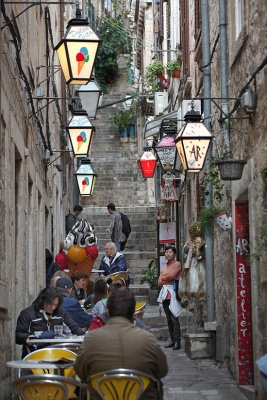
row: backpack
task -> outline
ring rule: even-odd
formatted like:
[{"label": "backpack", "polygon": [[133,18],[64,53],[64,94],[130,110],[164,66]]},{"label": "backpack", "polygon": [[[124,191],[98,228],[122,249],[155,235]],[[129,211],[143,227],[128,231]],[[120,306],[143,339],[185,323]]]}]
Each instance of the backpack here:
[{"label": "backpack", "polygon": [[127,240],[131,232],[131,225],[129,220],[127,216],[124,214],[120,212],[122,223],[122,231],[125,236]]}]

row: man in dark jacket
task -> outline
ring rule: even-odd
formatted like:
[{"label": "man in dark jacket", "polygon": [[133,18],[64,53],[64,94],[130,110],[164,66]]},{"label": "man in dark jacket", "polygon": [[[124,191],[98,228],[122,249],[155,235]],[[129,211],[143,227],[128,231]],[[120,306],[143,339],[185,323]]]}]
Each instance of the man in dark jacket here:
[{"label": "man in dark jacket", "polygon": [[52,338],[54,335],[53,329],[55,325],[67,325],[73,334],[81,335],[84,334],[83,330],[72,320],[64,309],[60,308],[62,301],[62,296],[56,288],[52,287],[49,287],[42,290],[32,305],[27,308],[22,310],[17,320],[16,333],[16,344],[23,345],[22,352],[22,359],[29,353],[41,347],[34,343],[34,338],[30,337],[34,335],[34,331],[42,331],[44,336]]},{"label": "man in dark jacket", "polygon": [[[135,302],[134,295],[126,288],[122,287],[113,291],[109,297],[107,303],[107,307],[110,318],[105,326],[90,332],[86,335],[82,344],[75,362],[74,368],[82,382],[88,382],[88,376],[112,369],[122,368],[138,370],[153,376],[155,379],[159,380],[167,374],[168,370],[166,357],[155,337],[150,333],[142,329],[135,327],[133,323],[133,318],[135,310]],[[140,399],[145,400],[154,400],[159,399],[159,395],[158,386],[152,381]],[[90,386],[90,400],[99,400],[100,398]]]},{"label": "man in dark jacket", "polygon": [[83,210],[83,207],[80,205],[75,205],[73,209],[73,212],[68,214],[66,217],[66,236],[70,232],[72,228],[78,220],[78,216],[80,215]]},{"label": "man in dark jacket", "polygon": [[72,282],[70,279],[64,278],[59,278],[56,283],[56,286],[59,290],[63,296],[63,302],[61,307],[67,312],[72,319],[79,327],[85,329],[83,330],[88,330],[92,320],[93,316],[82,309],[82,308],[79,302],[76,298],[72,297],[71,298],[73,289]]}]

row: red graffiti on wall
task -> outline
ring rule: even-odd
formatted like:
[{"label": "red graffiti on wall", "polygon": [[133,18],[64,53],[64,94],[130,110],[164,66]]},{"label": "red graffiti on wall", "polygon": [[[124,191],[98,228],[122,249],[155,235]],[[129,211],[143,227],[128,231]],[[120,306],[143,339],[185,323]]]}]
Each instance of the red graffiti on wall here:
[{"label": "red graffiti on wall", "polygon": [[253,360],[252,337],[251,295],[251,284],[250,267],[248,262],[249,250],[249,230],[248,207],[246,203],[237,203],[235,208],[236,216],[235,220],[236,224],[236,266],[237,308],[238,338],[238,365],[239,385],[249,385],[253,384]]}]

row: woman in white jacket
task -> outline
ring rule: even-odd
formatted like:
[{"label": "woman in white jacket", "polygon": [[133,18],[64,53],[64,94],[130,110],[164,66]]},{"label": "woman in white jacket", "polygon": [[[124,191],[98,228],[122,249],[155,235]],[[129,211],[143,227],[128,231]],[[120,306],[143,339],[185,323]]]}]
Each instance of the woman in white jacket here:
[{"label": "woman in white jacket", "polygon": [[158,280],[158,285],[162,287],[158,298],[158,302],[162,303],[164,311],[166,315],[171,341],[164,347],[169,348],[173,348],[173,350],[179,350],[181,347],[180,343],[181,339],[180,323],[178,317],[181,314],[182,310],[180,302],[177,300],[175,290],[174,288],[175,280],[179,279],[181,271],[181,264],[175,259],[176,255],[176,248],[172,246],[166,246],[165,253],[165,258],[167,259],[167,263],[165,267],[161,270],[160,276]]}]

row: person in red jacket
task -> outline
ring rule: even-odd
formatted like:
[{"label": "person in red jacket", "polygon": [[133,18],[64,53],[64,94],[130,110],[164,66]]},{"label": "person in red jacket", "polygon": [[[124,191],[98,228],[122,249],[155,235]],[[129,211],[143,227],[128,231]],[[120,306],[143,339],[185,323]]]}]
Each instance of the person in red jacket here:
[{"label": "person in red jacket", "polygon": [[63,251],[64,247],[64,242],[62,241],[61,240],[60,245],[59,252],[56,254],[55,259],[55,263],[60,266],[60,269],[63,270],[67,268],[67,261],[65,252]]}]

